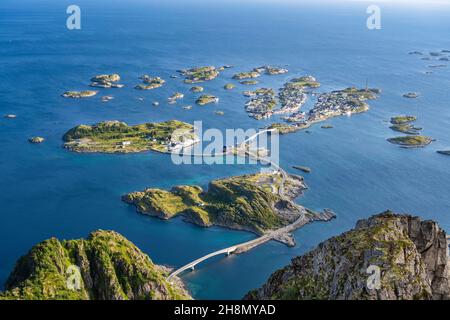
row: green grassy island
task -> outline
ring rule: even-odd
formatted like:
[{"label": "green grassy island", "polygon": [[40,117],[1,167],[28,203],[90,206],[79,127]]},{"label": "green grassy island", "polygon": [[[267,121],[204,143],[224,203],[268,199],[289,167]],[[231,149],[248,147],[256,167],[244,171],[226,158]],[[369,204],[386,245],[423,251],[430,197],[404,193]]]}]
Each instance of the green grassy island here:
[{"label": "green grassy island", "polygon": [[[123,196],[122,200],[135,206],[138,212],[164,219],[169,219],[176,216],[181,215],[189,222],[205,227],[216,225],[242,230],[250,231],[258,234],[290,224],[300,216],[299,206],[291,201],[303,192],[306,187],[301,176],[289,176],[285,181],[279,173],[270,173],[246,175],[217,180],[210,182],[207,192],[198,186],[176,186],[169,191],[160,189],[150,188],[140,192],[134,192]],[[284,196],[279,195],[283,192]]]},{"label": "green grassy island", "polygon": [[395,125],[402,124],[404,124],[412,122],[417,120],[418,119],[414,116],[394,116],[396,117],[391,117],[390,122]]},{"label": "green grassy island", "polygon": [[[142,252],[132,243],[116,232],[99,230],[91,233],[87,239],[61,241],[55,238],[44,241],[32,248],[26,255],[19,259],[5,286],[6,291],[0,293],[0,300],[167,300],[192,299],[189,295],[178,278],[173,279],[170,283],[166,279],[170,271],[165,267],[154,264],[147,255]],[[81,277],[78,290],[71,290],[67,284],[68,277],[78,270]]]},{"label": "green grassy island", "polygon": [[432,143],[432,139],[428,137],[417,135],[414,135],[410,136],[404,136],[386,139],[391,143],[396,144],[401,146],[413,148],[418,147],[423,147]]},{"label": "green grassy island", "polygon": [[179,70],[178,72],[185,77],[185,78],[184,82],[192,84],[193,83],[198,83],[212,80],[216,78],[219,74],[219,69],[215,69],[217,68],[213,66],[204,66],[202,67],[197,67],[189,69],[183,70]]},{"label": "green grassy island", "polygon": [[[151,150],[161,152],[168,152],[180,147],[186,147],[198,142],[198,138],[193,134],[193,126],[187,123],[175,120],[158,123],[146,123],[130,126],[123,122],[115,121],[107,121],[92,125],[79,125],[69,130],[62,138],[65,142],[64,147],[75,152],[125,153],[141,152]],[[172,135],[175,130],[184,130],[185,134],[176,140]]]},{"label": "green grassy island", "polygon": [[206,94],[202,95],[196,100],[196,103],[203,106],[204,105],[210,104],[213,103],[217,103],[219,102],[219,98],[212,95]]},{"label": "green grassy island", "polygon": [[143,76],[139,78],[142,79],[143,83],[136,86],[135,88],[141,90],[150,90],[161,87],[165,82],[166,81],[159,77],[151,77],[147,75],[143,75]]}]

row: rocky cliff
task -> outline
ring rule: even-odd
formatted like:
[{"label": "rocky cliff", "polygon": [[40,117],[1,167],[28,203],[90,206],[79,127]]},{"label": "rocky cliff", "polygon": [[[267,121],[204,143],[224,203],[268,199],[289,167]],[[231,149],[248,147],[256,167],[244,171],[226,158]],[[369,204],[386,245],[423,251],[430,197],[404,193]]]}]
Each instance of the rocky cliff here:
[{"label": "rocky cliff", "polygon": [[44,299],[73,300],[77,299],[90,300],[163,299],[191,299],[177,278],[171,283],[165,280],[168,273],[166,268],[156,265],[132,243],[118,233],[111,231],[97,231],[90,234],[88,239],[61,241],[55,238],[44,241],[31,249],[28,254],[19,259],[5,286],[7,291],[0,293],[0,299]]},{"label": "rocky cliff", "polygon": [[293,259],[291,264],[273,274],[262,288],[249,292],[245,299],[356,299],[366,300],[387,299],[391,300],[404,299],[449,299],[450,295],[448,246],[445,232],[434,221],[423,221],[418,217],[406,215],[398,215],[388,211],[357,223],[355,229],[321,243],[317,248],[302,256]]}]

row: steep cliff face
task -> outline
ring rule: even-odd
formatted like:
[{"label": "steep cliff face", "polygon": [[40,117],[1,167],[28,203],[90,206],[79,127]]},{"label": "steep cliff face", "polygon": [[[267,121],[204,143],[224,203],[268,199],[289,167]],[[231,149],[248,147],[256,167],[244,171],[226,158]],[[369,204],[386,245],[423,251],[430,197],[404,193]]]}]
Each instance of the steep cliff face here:
[{"label": "steep cliff face", "polygon": [[180,281],[175,280],[173,285],[165,280],[168,272],[164,267],[156,265],[132,243],[118,233],[111,231],[95,231],[86,239],[63,241],[53,238],[45,241],[32,248],[28,254],[19,259],[6,284],[6,291],[0,294],[0,299],[54,299],[71,300],[75,299],[110,300],[143,299],[190,299],[189,295],[183,288]]},{"label": "steep cliff face", "polygon": [[[358,222],[355,229],[321,243],[316,249],[302,256],[293,259],[291,264],[273,274],[262,288],[249,292],[245,299],[359,299],[363,300],[388,299],[450,299],[450,271],[446,233],[434,221],[423,221],[419,218],[407,215],[396,215],[389,211]],[[374,270],[380,270],[380,276],[378,281]]]}]

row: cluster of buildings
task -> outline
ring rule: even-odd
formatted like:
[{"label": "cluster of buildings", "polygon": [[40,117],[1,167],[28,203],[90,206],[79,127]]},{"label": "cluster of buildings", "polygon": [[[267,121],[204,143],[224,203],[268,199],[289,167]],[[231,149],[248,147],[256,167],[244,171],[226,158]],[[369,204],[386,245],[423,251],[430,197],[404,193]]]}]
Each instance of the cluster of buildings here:
[{"label": "cluster of buildings", "polygon": [[319,95],[316,103],[314,107],[308,113],[308,122],[315,122],[327,119],[328,118],[341,115],[352,115],[350,114],[366,111],[368,110],[368,105],[364,102],[357,95],[353,94],[348,94],[342,91],[336,91]]}]

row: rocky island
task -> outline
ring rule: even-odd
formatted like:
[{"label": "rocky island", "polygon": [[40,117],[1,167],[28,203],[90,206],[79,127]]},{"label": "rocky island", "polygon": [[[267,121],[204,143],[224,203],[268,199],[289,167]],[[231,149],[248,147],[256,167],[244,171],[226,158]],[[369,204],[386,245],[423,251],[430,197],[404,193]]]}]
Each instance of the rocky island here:
[{"label": "rocky island", "polygon": [[144,75],[139,78],[142,79],[143,84],[139,84],[134,88],[141,90],[153,90],[153,89],[161,87],[165,82],[166,81],[159,77],[151,77],[147,75]]},{"label": "rocky island", "polygon": [[87,90],[83,91],[68,91],[62,94],[63,97],[68,98],[75,98],[73,99],[85,98],[94,96],[99,92],[97,91],[90,90]]},{"label": "rocky island", "polygon": [[92,87],[109,88],[121,88],[125,85],[116,83],[121,79],[119,74],[112,74],[106,75],[108,74],[101,74],[103,75],[98,75],[92,78],[91,77],[91,82],[90,86]]},{"label": "rocky island", "polygon": [[390,121],[392,125],[390,128],[391,129],[395,131],[407,134],[415,135],[419,134],[422,129],[423,128],[416,127],[410,123],[416,121],[417,118],[414,116],[395,116],[397,117],[392,117]]},{"label": "rocky island", "polygon": [[270,118],[274,114],[274,110],[277,104],[276,96],[274,90],[269,88],[261,88],[253,91],[246,92],[246,95],[251,96],[250,100],[245,103],[245,109],[249,116],[254,118],[258,120]]},{"label": "rocky island", "polygon": [[[291,300],[439,300],[450,300],[450,269],[448,253],[448,245],[445,231],[435,222],[407,215],[398,215],[388,211],[365,220],[358,221],[354,229],[332,238],[320,244],[313,250],[292,260],[291,264],[275,272],[261,288],[248,293],[245,298],[252,300],[268,299]],[[380,268],[380,285],[378,289],[369,289],[367,285],[369,276],[373,273],[373,268]]]},{"label": "rocky island", "polygon": [[194,86],[189,90],[192,92],[196,93],[203,92],[204,90],[204,88],[200,86]]},{"label": "rocky island", "polygon": [[414,135],[410,136],[403,136],[391,138],[387,139],[388,142],[399,145],[402,147],[407,148],[417,148],[424,147],[432,143],[434,139],[424,136],[417,135]]},{"label": "rocky island", "polygon": [[322,122],[334,117],[345,115],[349,116],[355,114],[365,112],[369,110],[369,106],[366,100],[371,100],[377,98],[376,92],[380,91],[377,89],[359,89],[353,87],[342,90],[339,90],[328,93],[320,94],[313,108],[307,113],[296,113],[285,119],[293,124],[274,123],[266,127],[268,129],[278,129],[281,134],[284,134],[305,129],[316,123]]},{"label": "rocky island", "polygon": [[28,139],[29,142],[35,144],[39,144],[44,142],[46,140],[42,137],[34,136],[36,137],[32,137]]},{"label": "rocky island", "polygon": [[[80,125],[73,128],[66,133],[63,137],[65,148],[72,151],[77,152],[122,153],[133,153],[151,150],[159,152],[170,152],[191,146],[199,141],[193,131],[193,126],[187,123],[175,120],[156,123],[146,123],[130,126],[123,122],[115,121],[107,121],[92,125]],[[173,136],[174,131],[185,133],[181,136]]]},{"label": "rocky island", "polygon": [[185,77],[185,78],[184,82],[190,84],[194,83],[198,83],[212,80],[216,78],[219,74],[219,70],[215,68],[217,67],[211,66],[205,66],[201,67],[197,67],[189,69],[181,70],[178,71],[181,75]]},{"label": "rocky island", "polygon": [[196,102],[197,104],[202,106],[213,103],[217,103],[219,102],[219,98],[212,95],[206,94],[202,95],[196,100]]},{"label": "rocky island", "polygon": [[[170,283],[166,280],[170,269],[153,263],[150,258],[124,237],[116,232],[99,230],[91,233],[87,239],[69,240],[61,241],[53,237],[33,247],[26,255],[19,259],[5,286],[5,291],[0,293],[0,300],[167,300],[192,299],[178,278],[172,279]],[[80,276],[79,283],[72,283],[72,287],[68,287],[67,280],[76,271]]]},{"label": "rocky island", "polygon": [[[291,224],[299,223],[299,227],[305,223],[316,220],[327,220],[332,216],[324,216],[306,209],[291,200],[302,194],[306,187],[301,176],[290,175],[286,177],[278,172],[239,176],[211,181],[207,191],[198,186],[177,186],[169,190],[150,188],[143,191],[133,192],[123,196],[122,200],[135,206],[140,213],[166,219],[181,215],[187,221],[203,227],[208,227],[214,225],[235,229],[248,231],[261,235],[266,233]],[[293,239],[283,241],[292,245]],[[306,219],[303,223],[298,220]]]}]

